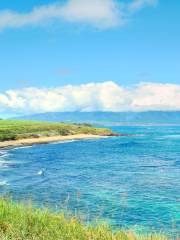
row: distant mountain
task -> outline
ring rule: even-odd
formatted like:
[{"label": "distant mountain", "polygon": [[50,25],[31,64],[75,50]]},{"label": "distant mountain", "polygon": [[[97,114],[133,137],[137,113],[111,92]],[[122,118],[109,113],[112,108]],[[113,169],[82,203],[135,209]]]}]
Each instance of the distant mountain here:
[{"label": "distant mountain", "polygon": [[148,125],[163,124],[176,124],[180,125],[180,111],[149,111],[145,112],[92,112],[54,112],[31,115],[26,116],[18,117],[18,119],[31,120],[48,121],[57,122],[61,121],[62,122],[85,123],[99,124],[104,125],[110,124],[111,125],[133,125],[144,124]]}]

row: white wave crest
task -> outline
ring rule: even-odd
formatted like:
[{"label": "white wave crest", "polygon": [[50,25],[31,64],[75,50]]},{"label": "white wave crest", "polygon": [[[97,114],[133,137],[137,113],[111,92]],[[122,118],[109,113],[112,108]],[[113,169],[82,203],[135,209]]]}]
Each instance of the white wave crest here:
[{"label": "white wave crest", "polygon": [[64,141],[59,141],[51,143],[51,144],[55,145],[53,144],[62,144],[74,142],[79,140],[66,140]]},{"label": "white wave crest", "polygon": [[0,187],[4,186],[8,186],[9,184],[7,181],[3,180],[4,181],[0,181]]}]

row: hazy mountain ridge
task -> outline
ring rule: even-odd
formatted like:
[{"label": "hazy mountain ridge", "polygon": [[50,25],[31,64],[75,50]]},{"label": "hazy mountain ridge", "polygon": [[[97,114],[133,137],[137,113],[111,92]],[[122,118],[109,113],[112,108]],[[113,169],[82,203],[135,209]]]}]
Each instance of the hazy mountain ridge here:
[{"label": "hazy mountain ridge", "polygon": [[47,121],[60,122],[58,121],[65,122],[72,122],[77,123],[75,122],[81,123],[83,122],[101,124],[111,124],[115,125],[122,124],[124,125],[129,124],[133,125],[134,124],[175,124],[180,125],[180,111],[149,111],[145,112],[53,112],[30,115],[19,117],[17,119],[34,120]]}]

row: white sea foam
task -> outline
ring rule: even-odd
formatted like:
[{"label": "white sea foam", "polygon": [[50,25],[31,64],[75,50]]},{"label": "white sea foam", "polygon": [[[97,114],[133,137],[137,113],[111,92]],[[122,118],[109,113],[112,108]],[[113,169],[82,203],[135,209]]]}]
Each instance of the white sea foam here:
[{"label": "white sea foam", "polygon": [[44,174],[46,170],[47,169],[42,169],[38,171],[37,174],[37,175],[41,176],[44,175]]},{"label": "white sea foam", "polygon": [[13,148],[13,150],[24,149],[28,148],[32,148],[34,146],[31,145],[29,146],[21,146]]},{"label": "white sea foam", "polygon": [[43,175],[43,171],[41,170],[39,171],[38,171],[37,175]]},{"label": "white sea foam", "polygon": [[0,170],[3,169],[11,167],[11,165],[17,164],[20,162],[12,160],[8,160],[7,158],[4,158],[8,156],[8,155],[9,154],[5,155],[2,157],[1,155],[0,160]]},{"label": "white sea foam", "polygon": [[7,160],[3,159],[9,155],[7,151],[0,151],[0,169],[5,168],[7,168]]},{"label": "white sea foam", "polygon": [[6,186],[9,185],[7,181],[3,180],[4,181],[0,181],[0,187]]},{"label": "white sea foam", "polygon": [[8,153],[4,153],[6,154],[0,156],[0,159],[3,159],[8,157],[12,154]]},{"label": "white sea foam", "polygon": [[8,162],[2,159],[0,159],[0,166],[7,163]]},{"label": "white sea foam", "polygon": [[6,151],[0,151],[0,157],[3,157],[8,155],[9,153]]},{"label": "white sea foam", "polygon": [[51,143],[51,144],[55,145],[53,144],[62,144],[74,142],[79,140],[66,140],[64,141],[59,141]]},{"label": "white sea foam", "polygon": [[0,151],[0,155],[3,155],[5,151]]}]

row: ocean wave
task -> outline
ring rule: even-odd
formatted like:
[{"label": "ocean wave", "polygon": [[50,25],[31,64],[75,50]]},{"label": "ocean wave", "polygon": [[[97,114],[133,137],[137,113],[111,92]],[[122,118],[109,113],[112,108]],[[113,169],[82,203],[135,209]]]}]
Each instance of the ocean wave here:
[{"label": "ocean wave", "polygon": [[9,167],[9,163],[8,165],[7,161],[2,161],[1,159],[0,164],[0,169],[10,168]]},{"label": "ocean wave", "polygon": [[52,144],[54,145],[59,144],[71,143],[72,142],[79,141],[77,140],[67,140],[63,141],[59,141],[51,143]]},{"label": "ocean wave", "polygon": [[36,175],[43,176],[45,173],[46,169],[42,169],[38,171]]},{"label": "ocean wave", "polygon": [[168,135],[164,136],[164,138],[168,138],[179,139],[180,138],[180,134],[176,134],[172,135]]},{"label": "ocean wave", "polygon": [[22,162],[11,160],[7,160],[2,158],[2,160],[0,157],[0,171],[1,169],[14,168],[17,164],[22,163]]},{"label": "ocean wave", "polygon": [[3,159],[8,157],[12,154],[8,153],[4,153],[6,154],[0,156],[0,159]]},{"label": "ocean wave", "polygon": [[3,164],[7,163],[7,161],[2,159],[0,159],[0,165]]},{"label": "ocean wave", "polygon": [[180,134],[176,134],[172,135],[166,135],[157,137],[156,140],[160,140],[173,139],[180,139]]},{"label": "ocean wave", "polygon": [[10,154],[6,151],[0,151],[0,169],[5,168],[7,168],[7,162],[6,157],[10,156],[8,155]]},{"label": "ocean wave", "polygon": [[0,151],[0,157],[3,157],[7,155],[9,153],[6,151]]},{"label": "ocean wave", "polygon": [[0,153],[0,161],[3,161],[7,159],[11,154],[9,151],[5,150],[1,150]]},{"label": "ocean wave", "polygon": [[0,156],[4,154],[5,151],[0,151]]},{"label": "ocean wave", "polygon": [[34,146],[31,145],[29,146],[21,146],[13,148],[13,150],[23,149],[32,148]]},{"label": "ocean wave", "polygon": [[6,181],[4,180],[2,181],[0,181],[0,187],[7,186],[10,184]]}]

